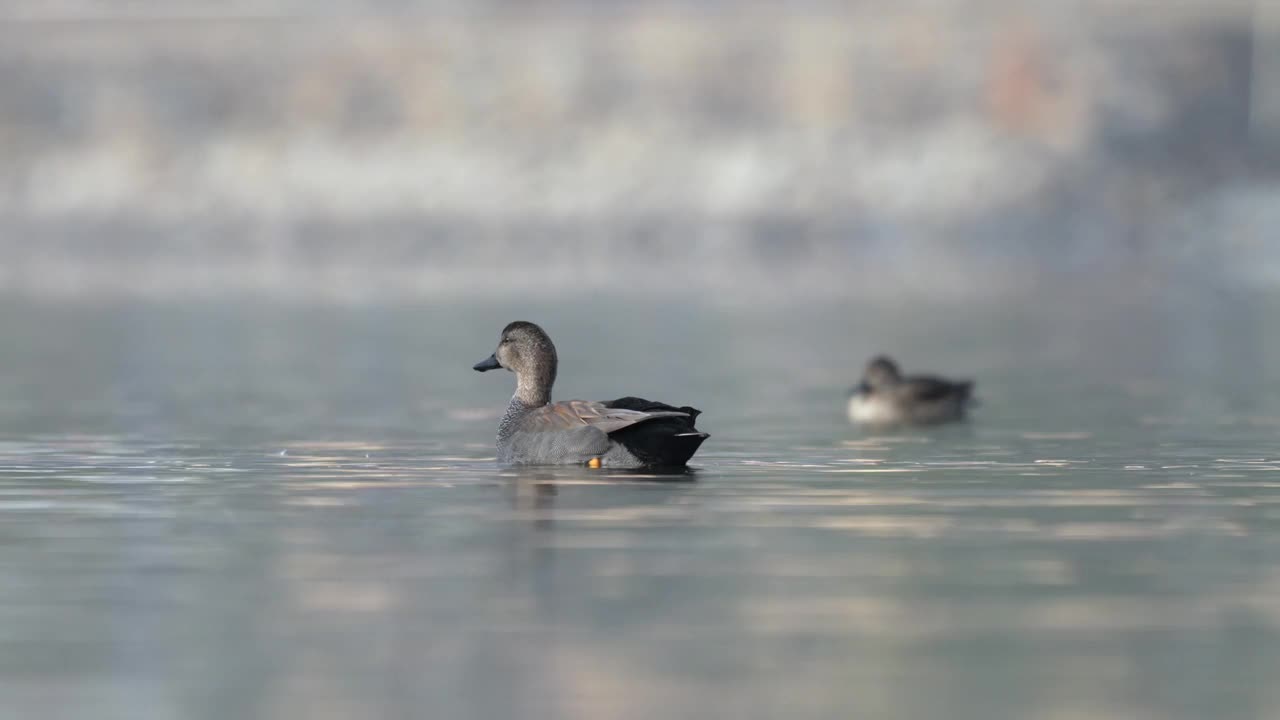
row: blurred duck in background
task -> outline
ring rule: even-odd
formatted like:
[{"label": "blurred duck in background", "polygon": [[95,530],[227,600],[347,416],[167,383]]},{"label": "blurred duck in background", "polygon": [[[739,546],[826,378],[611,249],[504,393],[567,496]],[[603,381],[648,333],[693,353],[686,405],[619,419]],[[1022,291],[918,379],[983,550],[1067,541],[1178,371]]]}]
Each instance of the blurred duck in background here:
[{"label": "blurred duck in background", "polygon": [[977,404],[971,395],[974,384],[971,380],[952,380],[927,375],[903,376],[894,360],[884,355],[874,357],[868,364],[860,383],[849,391],[847,411],[850,421],[856,424],[874,426],[913,425],[927,425],[964,420],[967,409]]}]

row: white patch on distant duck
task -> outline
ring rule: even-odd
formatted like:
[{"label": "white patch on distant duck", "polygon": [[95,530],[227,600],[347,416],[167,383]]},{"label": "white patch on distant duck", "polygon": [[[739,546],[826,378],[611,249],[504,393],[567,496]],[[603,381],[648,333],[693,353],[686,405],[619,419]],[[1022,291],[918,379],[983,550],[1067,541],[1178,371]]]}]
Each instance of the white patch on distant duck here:
[{"label": "white patch on distant duck", "polygon": [[900,414],[891,403],[882,398],[878,399],[873,396],[863,393],[855,393],[849,397],[847,409],[849,419],[853,422],[863,424],[891,424],[900,421]]}]

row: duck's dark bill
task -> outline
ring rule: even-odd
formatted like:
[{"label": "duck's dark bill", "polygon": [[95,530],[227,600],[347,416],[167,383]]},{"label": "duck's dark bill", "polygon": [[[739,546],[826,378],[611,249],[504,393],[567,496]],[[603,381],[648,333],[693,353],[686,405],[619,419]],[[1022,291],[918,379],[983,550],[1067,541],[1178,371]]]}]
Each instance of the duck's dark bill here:
[{"label": "duck's dark bill", "polygon": [[473,366],[474,370],[482,372],[502,368],[495,354],[478,363]]}]

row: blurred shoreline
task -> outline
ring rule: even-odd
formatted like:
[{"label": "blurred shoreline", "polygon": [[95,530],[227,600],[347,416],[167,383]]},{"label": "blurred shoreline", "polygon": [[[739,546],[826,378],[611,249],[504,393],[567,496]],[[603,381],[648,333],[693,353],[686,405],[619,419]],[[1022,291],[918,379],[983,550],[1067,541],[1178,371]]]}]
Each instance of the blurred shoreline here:
[{"label": "blurred shoreline", "polygon": [[297,298],[397,300],[448,294],[645,289],[770,298],[897,293],[942,297],[1018,295],[1086,277],[1123,285],[1273,285],[1280,281],[1280,249],[1269,234],[1280,222],[1276,142],[1258,100],[1280,84],[1280,56],[1269,62],[1280,25],[1248,3],[1092,3],[922,2],[899,6],[806,4],[785,13],[757,5],[665,3],[604,7],[582,3],[436,5],[409,13],[394,3],[248,3],[211,12],[196,3],[136,4],[122,13],[101,2],[0,2],[0,191],[0,291],[57,297],[255,293]]}]

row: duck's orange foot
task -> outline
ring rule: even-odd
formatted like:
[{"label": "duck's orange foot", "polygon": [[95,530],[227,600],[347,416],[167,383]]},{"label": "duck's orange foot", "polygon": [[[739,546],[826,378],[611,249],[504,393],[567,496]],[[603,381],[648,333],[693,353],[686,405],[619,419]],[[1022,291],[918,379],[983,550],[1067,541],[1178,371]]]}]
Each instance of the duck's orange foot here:
[{"label": "duck's orange foot", "polygon": [[594,469],[602,468],[602,462],[600,457],[594,457],[587,461],[587,467]]}]

